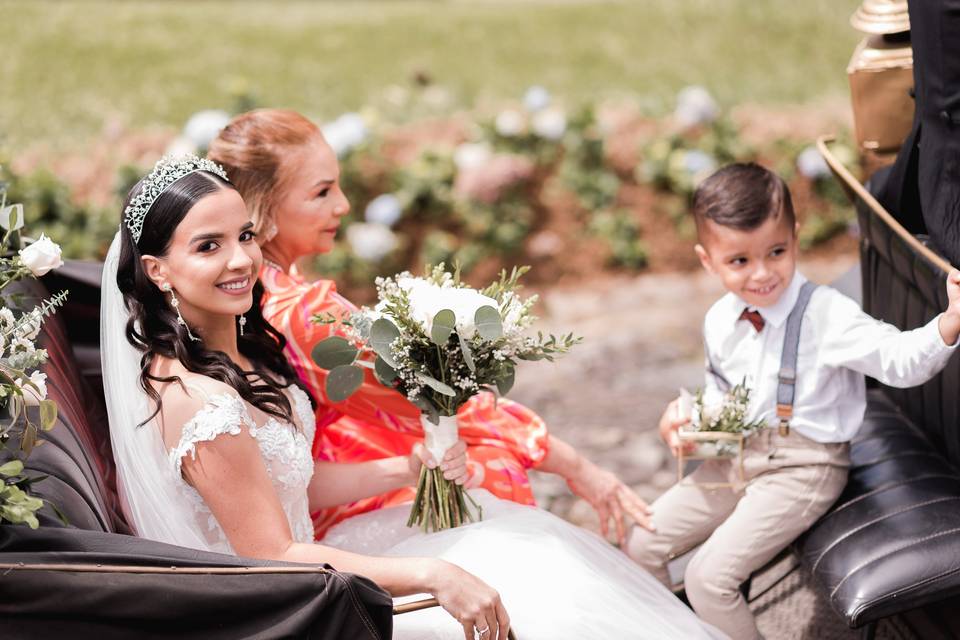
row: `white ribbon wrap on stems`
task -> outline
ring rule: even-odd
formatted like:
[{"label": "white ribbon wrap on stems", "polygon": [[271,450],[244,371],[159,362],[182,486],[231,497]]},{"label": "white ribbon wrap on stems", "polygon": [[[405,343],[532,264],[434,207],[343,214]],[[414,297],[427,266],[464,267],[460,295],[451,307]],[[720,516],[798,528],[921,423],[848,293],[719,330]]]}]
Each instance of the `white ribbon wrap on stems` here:
[{"label": "white ribbon wrap on stems", "polygon": [[421,422],[425,435],[424,445],[438,464],[442,461],[445,454],[458,440],[457,416],[439,416],[439,424],[435,425],[425,415],[421,415]]}]

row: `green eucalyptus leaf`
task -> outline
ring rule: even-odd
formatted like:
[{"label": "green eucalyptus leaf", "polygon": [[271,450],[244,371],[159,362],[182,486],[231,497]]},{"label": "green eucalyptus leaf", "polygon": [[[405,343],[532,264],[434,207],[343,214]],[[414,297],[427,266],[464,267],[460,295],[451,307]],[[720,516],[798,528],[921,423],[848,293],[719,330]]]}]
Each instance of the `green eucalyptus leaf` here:
[{"label": "green eucalyptus leaf", "polygon": [[347,399],[362,385],[364,377],[362,369],[353,365],[341,365],[331,370],[327,378],[325,388],[328,399],[332,402],[341,402]]},{"label": "green eucalyptus leaf", "polygon": [[430,376],[418,372],[415,377],[421,382],[440,394],[451,397],[456,397],[456,391],[452,388],[444,383]]},{"label": "green eucalyptus leaf", "polygon": [[443,309],[434,316],[431,333],[431,338],[434,343],[441,346],[446,344],[450,336],[455,329],[456,321],[456,317],[453,311],[448,309]]},{"label": "green eucalyptus leaf", "polygon": [[388,364],[394,368],[398,367],[390,349],[392,342],[401,336],[400,332],[394,324],[389,320],[382,318],[375,321],[372,325],[370,331],[370,347]]},{"label": "green eucalyptus leaf", "polygon": [[56,423],[58,414],[58,408],[56,404],[53,400],[42,400],[39,404],[40,426],[43,431],[48,431],[54,427]]},{"label": "green eucalyptus leaf", "polygon": [[20,446],[22,451],[28,456],[36,445],[38,438],[38,431],[36,426],[31,422],[27,421],[21,436],[21,441]]},{"label": "green eucalyptus leaf", "polygon": [[496,383],[500,396],[506,396],[513,387],[515,380],[515,370],[510,367],[506,375],[496,380]]},{"label": "green eucalyptus leaf", "polygon": [[312,357],[315,363],[320,367],[324,369],[331,370],[339,366],[352,364],[358,355],[358,350],[349,341],[342,337],[338,336],[332,336],[321,341],[315,346],[312,352]]},{"label": "green eucalyptus leaf", "polygon": [[487,341],[495,340],[502,336],[502,324],[499,312],[492,306],[486,305],[477,309],[475,316],[475,323],[477,330],[482,338]]},{"label": "green eucalyptus leaf", "polygon": [[469,345],[468,341],[461,335],[458,332],[457,335],[463,356],[466,364],[468,368],[472,373],[476,373],[476,368],[471,347]]},{"label": "green eucalyptus leaf", "polygon": [[24,466],[22,460],[12,460],[0,466],[0,475],[7,477],[18,476],[23,470]]},{"label": "green eucalyptus leaf", "polygon": [[384,386],[392,386],[394,382],[398,377],[397,371],[385,362],[382,358],[378,357],[374,363],[374,371],[377,378]]}]

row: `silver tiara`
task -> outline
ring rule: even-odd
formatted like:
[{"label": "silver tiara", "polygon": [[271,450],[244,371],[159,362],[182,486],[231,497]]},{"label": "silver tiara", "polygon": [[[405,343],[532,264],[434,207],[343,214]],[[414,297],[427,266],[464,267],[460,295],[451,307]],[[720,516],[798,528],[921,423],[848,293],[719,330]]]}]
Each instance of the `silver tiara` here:
[{"label": "silver tiara", "polygon": [[225,171],[221,166],[208,159],[190,155],[176,157],[170,156],[165,156],[158,161],[149,175],[142,182],[142,189],[138,194],[124,210],[124,222],[131,233],[135,242],[139,241],[142,231],[145,218],[150,209],[159,196],[174,183],[180,179],[192,173],[204,171],[212,173],[229,182]]}]

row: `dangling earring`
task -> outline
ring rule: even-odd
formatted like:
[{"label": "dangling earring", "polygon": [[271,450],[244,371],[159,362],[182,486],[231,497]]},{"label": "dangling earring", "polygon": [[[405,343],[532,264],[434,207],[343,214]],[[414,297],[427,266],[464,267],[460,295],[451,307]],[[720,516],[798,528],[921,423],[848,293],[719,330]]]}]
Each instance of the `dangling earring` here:
[{"label": "dangling earring", "polygon": [[247,321],[246,317],[244,315],[240,315],[238,318],[239,330],[239,334],[242,338],[244,335],[244,328]]},{"label": "dangling earring", "polygon": [[201,339],[193,335],[189,327],[182,316],[179,309],[179,302],[174,293],[170,284],[165,282],[160,288],[165,292],[170,293],[171,297],[170,303],[177,315],[177,320],[180,325],[184,326],[190,339],[190,340],[199,342]]}]

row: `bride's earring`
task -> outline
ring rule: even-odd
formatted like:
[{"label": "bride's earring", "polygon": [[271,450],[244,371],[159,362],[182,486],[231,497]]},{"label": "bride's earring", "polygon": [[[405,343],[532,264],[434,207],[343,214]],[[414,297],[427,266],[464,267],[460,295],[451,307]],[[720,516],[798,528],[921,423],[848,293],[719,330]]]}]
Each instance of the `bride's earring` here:
[{"label": "bride's earring", "polygon": [[239,334],[242,338],[244,335],[244,328],[247,322],[247,318],[243,315],[238,316]]},{"label": "bride's earring", "polygon": [[190,330],[190,328],[182,316],[179,309],[179,302],[170,284],[165,282],[160,288],[165,292],[170,293],[171,299],[170,303],[177,315],[177,320],[180,325],[184,326],[190,339],[190,340],[199,342],[200,338],[194,336]]}]

